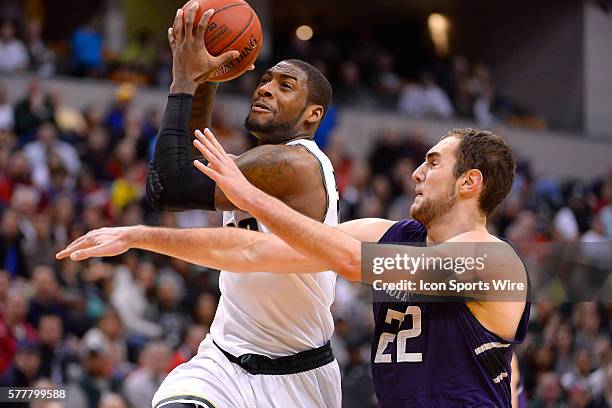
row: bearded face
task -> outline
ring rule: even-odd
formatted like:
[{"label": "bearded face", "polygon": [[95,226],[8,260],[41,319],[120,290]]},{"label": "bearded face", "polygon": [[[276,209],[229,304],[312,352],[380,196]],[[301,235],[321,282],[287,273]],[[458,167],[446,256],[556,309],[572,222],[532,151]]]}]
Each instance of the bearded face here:
[{"label": "bearded face", "polygon": [[440,218],[448,213],[456,202],[455,180],[451,180],[451,183],[441,192],[435,196],[426,196],[422,194],[417,195],[411,207],[411,216],[425,226],[428,227],[434,219]]}]

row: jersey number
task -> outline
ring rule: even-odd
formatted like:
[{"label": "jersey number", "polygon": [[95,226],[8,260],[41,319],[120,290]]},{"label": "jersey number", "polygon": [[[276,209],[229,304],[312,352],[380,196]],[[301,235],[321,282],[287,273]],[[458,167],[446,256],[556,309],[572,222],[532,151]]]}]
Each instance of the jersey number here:
[{"label": "jersey number", "polygon": [[397,320],[401,326],[406,315],[412,315],[413,328],[402,330],[396,334],[383,332],[380,336],[374,363],[392,363],[392,355],[384,352],[388,345],[395,340],[397,336],[397,362],[423,362],[423,357],[422,353],[406,353],[406,345],[407,339],[418,337],[421,333],[421,309],[417,306],[408,306],[405,313],[390,309],[388,309],[385,321],[387,324],[391,324],[393,320]]},{"label": "jersey number", "polygon": [[[245,218],[247,219],[240,220],[238,223],[238,228],[250,230],[254,231],[258,231],[258,227],[257,220],[254,218]],[[228,223],[227,226],[230,227],[235,227],[235,223]]]}]

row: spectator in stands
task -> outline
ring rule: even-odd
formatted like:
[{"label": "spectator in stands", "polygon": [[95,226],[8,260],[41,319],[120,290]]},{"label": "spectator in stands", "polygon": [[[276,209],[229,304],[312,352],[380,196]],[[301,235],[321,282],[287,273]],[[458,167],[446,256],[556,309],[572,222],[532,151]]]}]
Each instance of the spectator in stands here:
[{"label": "spectator in stands", "polygon": [[23,145],[32,140],[37,129],[42,123],[54,121],[54,116],[53,107],[45,94],[39,81],[35,79],[29,83],[26,97],[15,106],[15,131],[19,137],[20,144]]},{"label": "spectator in stands", "polygon": [[358,106],[365,106],[372,105],[372,100],[371,95],[367,88],[363,85],[361,67],[354,61],[349,60],[343,62],[340,66],[340,79],[334,87],[334,100],[339,104]]},{"label": "spectator in stands", "polygon": [[369,159],[369,164],[373,175],[381,174],[386,175],[390,174],[393,167],[399,158],[406,157],[407,152],[405,140],[401,136],[397,128],[390,126],[385,126],[382,130],[380,134],[376,139],[374,146],[370,153]]},{"label": "spectator in stands", "polygon": [[174,349],[179,346],[189,323],[188,318],[181,305],[181,299],[179,296],[179,289],[174,279],[166,277],[158,280],[156,297],[158,301],[158,320],[163,329],[165,341],[167,345]]},{"label": "spectator in stands", "polygon": [[72,43],[73,73],[78,76],[101,76],[104,70],[103,49],[103,38],[101,32],[101,18],[99,13],[95,13],[86,24],[76,29],[72,36]]},{"label": "spectator in stands", "polygon": [[14,359],[17,348],[18,342],[33,342],[37,340],[37,335],[36,330],[26,319],[28,311],[28,305],[24,291],[21,287],[15,286],[8,290],[7,295],[6,302],[0,314],[0,375],[5,372],[11,365]]},{"label": "spectator in stands", "polygon": [[140,367],[131,373],[126,379],[123,386],[123,392],[133,408],[150,408],[153,397],[166,375],[170,356],[168,346],[162,342],[153,342],[146,345],[142,351],[139,360]]},{"label": "spectator in stands", "polygon": [[596,408],[608,408],[612,407],[612,353],[608,353],[609,356],[607,360],[600,369],[593,373],[590,379],[591,390],[594,397],[594,403]]},{"label": "spectator in stands", "polygon": [[376,58],[376,67],[373,79],[372,78],[373,88],[376,95],[385,107],[390,108],[397,106],[397,102],[402,83],[400,76],[396,73],[394,68],[395,60],[393,54],[387,51],[381,51]]},{"label": "spectator in stands", "polygon": [[69,364],[78,362],[78,358],[73,353],[64,342],[63,337],[64,333],[62,320],[56,315],[42,315],[39,321],[38,330],[40,345],[40,357],[41,355],[40,375],[51,380],[54,384],[64,384],[67,379],[67,373]]},{"label": "spectator in stands", "polygon": [[450,100],[446,94],[435,82],[432,74],[428,72],[422,72],[419,82],[405,85],[402,89],[400,96],[398,108],[400,112],[409,116],[422,117],[430,117],[444,119],[449,119],[455,114]]},{"label": "spectator in stands", "polygon": [[539,380],[538,388],[533,407],[536,408],[556,408],[563,407],[560,403],[562,400],[562,391],[559,380],[558,374],[551,372],[547,372],[542,374]]},{"label": "spectator in stands", "polygon": [[354,407],[373,408],[377,406],[374,396],[374,390],[369,363],[367,363],[363,356],[362,351],[363,342],[359,335],[355,336],[354,334],[348,338],[347,345],[347,350],[349,359],[343,370],[342,377],[342,395],[343,403],[350,407]]},{"label": "spectator in stands", "polygon": [[106,118],[105,123],[111,134],[113,147],[122,136],[126,128],[127,117],[135,94],[136,88],[131,83],[123,83],[117,87],[115,95],[115,100],[108,113]]},{"label": "spectator in stands", "polygon": [[68,394],[71,396],[67,402],[68,408],[97,407],[103,395],[113,392],[118,392],[120,388],[120,384],[111,377],[112,370],[111,361],[108,357],[108,350],[97,346],[93,348],[85,347],[82,351],[82,360],[83,371],[80,375],[68,388]]},{"label": "spectator in stands", "polygon": [[127,369],[128,353],[127,343],[124,336],[123,329],[123,325],[118,313],[113,309],[107,309],[97,322],[96,326],[92,327],[84,336],[81,342],[81,347],[85,349],[103,349],[108,351],[108,357],[114,370],[122,373]]},{"label": "spectator in stands", "polygon": [[19,225],[19,215],[13,208],[6,208],[2,215],[2,221],[0,227],[0,265],[6,270],[12,278],[16,277],[29,278],[30,274],[27,268],[26,260],[22,248],[23,235],[20,230]]},{"label": "spectator in stands", "polygon": [[31,63],[30,64],[32,69],[36,71],[38,75],[45,78],[52,76],[55,72],[55,56],[53,52],[44,45],[42,38],[42,24],[40,19],[36,18],[28,21],[26,27],[26,34],[25,39]]},{"label": "spectator in stands", "polygon": [[72,179],[75,179],[81,167],[81,162],[75,148],[71,145],[58,139],[58,131],[55,125],[51,122],[45,122],[38,127],[37,140],[28,144],[24,147],[24,151],[32,169],[33,182],[42,190],[47,191],[50,189],[52,180],[49,165],[50,160],[53,153],[58,155],[64,168],[65,168]]},{"label": "spectator in stands", "polygon": [[5,84],[0,81],[0,131],[6,130],[7,131],[12,130],[14,123],[14,110],[11,104],[7,100]]},{"label": "spectator in stands", "polygon": [[111,298],[112,303],[119,313],[127,331],[128,336],[136,336],[137,340],[143,342],[151,338],[159,338],[163,333],[162,328],[156,320],[153,303],[149,299],[155,288],[156,271],[152,263],[148,262],[143,262],[137,265],[133,276],[131,271],[124,265],[120,265],[115,272],[113,290]]},{"label": "spectator in stands", "polygon": [[34,231],[34,235],[30,239],[26,239],[23,243],[22,247],[29,270],[33,270],[36,266],[43,265],[55,265],[55,254],[58,248],[53,239],[52,230],[51,219],[47,213],[43,212],[32,216],[32,226]]},{"label": "spectator in stands", "polygon": [[471,118],[473,115],[473,95],[471,94],[469,82],[469,64],[467,60],[464,56],[457,56],[453,58],[451,80],[451,94],[450,94],[457,116],[461,118]]},{"label": "spectator in stands", "polygon": [[7,386],[16,387],[31,387],[39,377],[39,369],[41,361],[38,342],[26,340],[21,340],[17,342],[13,363],[5,373],[0,378],[0,386],[7,387]]},{"label": "spectator in stands", "polygon": [[588,378],[592,368],[592,361],[588,349],[581,349],[576,353],[574,368],[570,371],[564,373],[561,377],[561,384],[566,391],[569,391],[575,388],[586,389],[588,386]]},{"label": "spectator in stands", "polygon": [[210,327],[216,311],[218,302],[216,296],[209,292],[205,292],[201,293],[197,299],[194,309],[194,319],[197,324],[207,327]]},{"label": "spectator in stands", "polygon": [[12,72],[25,69],[28,67],[29,61],[27,50],[23,42],[15,37],[15,26],[13,22],[9,20],[5,20],[0,23],[0,72]]},{"label": "spectator in stands", "polygon": [[38,326],[41,317],[50,314],[58,316],[63,321],[65,317],[65,310],[60,301],[60,297],[59,286],[52,267],[42,265],[35,268],[32,273],[32,283],[33,295],[30,301],[27,319],[33,326]]},{"label": "spectator in stands", "polygon": [[169,372],[181,364],[190,360],[194,356],[196,355],[200,344],[204,339],[209,330],[207,327],[193,323],[187,330],[183,343],[179,346],[171,357],[166,371]]}]

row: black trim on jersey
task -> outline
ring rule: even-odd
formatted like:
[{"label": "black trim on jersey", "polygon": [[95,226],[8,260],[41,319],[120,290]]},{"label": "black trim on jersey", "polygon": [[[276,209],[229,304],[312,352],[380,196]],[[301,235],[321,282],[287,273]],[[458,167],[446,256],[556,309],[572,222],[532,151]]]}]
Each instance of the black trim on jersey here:
[{"label": "black trim on jersey", "polygon": [[190,401],[190,403],[208,408],[218,408],[213,403],[208,400],[201,397],[196,396],[192,395],[177,395],[160,400],[153,408],[162,408],[168,403],[173,402],[177,402],[177,403],[181,400],[185,400]]},{"label": "black trim on jersey", "polygon": [[237,357],[229,353],[220,347],[217,343],[213,341],[214,345],[221,351],[230,362],[238,365],[252,375],[283,375],[294,374],[318,368],[330,363],[335,360],[329,341],[321,347],[300,352],[296,354],[272,359],[267,356],[256,354],[245,354]]}]

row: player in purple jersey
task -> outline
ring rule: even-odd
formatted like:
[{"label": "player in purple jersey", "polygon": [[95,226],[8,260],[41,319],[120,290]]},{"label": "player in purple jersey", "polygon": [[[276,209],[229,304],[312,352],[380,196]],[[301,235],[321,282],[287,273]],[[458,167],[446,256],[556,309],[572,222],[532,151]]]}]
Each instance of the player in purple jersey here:
[{"label": "player in purple jersey", "polygon": [[[58,255],[78,259],[119,254],[133,247],[156,251],[202,265],[240,272],[264,270],[276,273],[314,272],[332,269],[351,280],[361,280],[361,242],[396,242],[428,245],[424,247],[404,246],[406,254],[436,254],[451,242],[494,243],[511,248],[486,230],[486,218],[509,193],[514,177],[514,161],[509,147],[502,138],[489,132],[468,129],[451,131],[429,150],[423,163],[413,173],[417,196],[411,207],[412,220],[397,222],[379,219],[353,220],[333,229],[302,215],[249,184],[209,131],[195,133],[199,140],[195,144],[209,161],[208,167],[194,162],[198,169],[213,179],[233,203],[267,225],[276,236],[238,229],[202,229],[189,231],[138,227],[97,230],[76,241]],[[529,313],[528,292],[522,299],[504,302],[489,302],[466,298],[443,302],[425,302],[414,296],[399,302],[375,298],[376,339],[373,345],[373,371],[379,407],[511,407],[510,381],[512,345],[524,339]],[[521,272],[524,286],[528,288],[528,278],[517,254],[512,251],[512,256],[493,260],[498,274]]]},{"label": "player in purple jersey", "polygon": [[512,408],[528,408],[528,401],[522,377],[520,373],[517,357],[514,353],[511,362],[512,376],[511,380],[512,400]]}]

